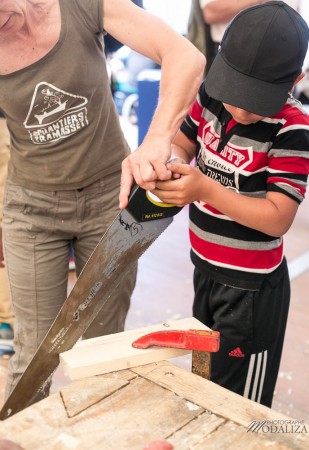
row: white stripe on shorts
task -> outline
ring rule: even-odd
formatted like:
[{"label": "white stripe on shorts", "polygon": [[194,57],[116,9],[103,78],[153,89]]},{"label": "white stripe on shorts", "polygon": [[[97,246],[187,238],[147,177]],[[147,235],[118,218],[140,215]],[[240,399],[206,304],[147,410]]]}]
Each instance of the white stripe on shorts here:
[{"label": "white stripe on shorts", "polygon": [[[260,402],[261,397],[265,378],[266,367],[267,363],[267,351],[265,351],[260,353],[251,355],[249,365],[244,392],[243,396],[250,399],[254,401]],[[257,391],[259,380],[260,378],[260,383],[258,391],[257,395]],[[251,385],[252,387],[252,391],[250,396],[249,396]],[[254,366],[256,361],[256,367]]]}]

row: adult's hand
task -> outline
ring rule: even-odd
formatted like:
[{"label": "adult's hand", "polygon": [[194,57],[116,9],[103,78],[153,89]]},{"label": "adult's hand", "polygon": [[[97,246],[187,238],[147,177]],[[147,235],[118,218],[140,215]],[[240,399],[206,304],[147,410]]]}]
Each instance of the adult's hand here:
[{"label": "adult's hand", "polygon": [[119,205],[120,209],[127,207],[128,199],[134,181],[143,188],[147,190],[151,190],[155,188],[155,180],[168,180],[171,176],[171,172],[166,165],[170,155],[170,143],[158,136],[147,136],[140,147],[136,151],[132,153],[123,161],[122,166],[121,185],[119,199]]}]

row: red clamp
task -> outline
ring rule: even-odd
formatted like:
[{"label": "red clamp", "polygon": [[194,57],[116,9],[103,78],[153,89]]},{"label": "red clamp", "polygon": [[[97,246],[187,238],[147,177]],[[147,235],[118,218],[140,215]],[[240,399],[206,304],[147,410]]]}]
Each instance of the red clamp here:
[{"label": "red clamp", "polygon": [[189,330],[164,330],[147,334],[139,338],[132,343],[132,347],[143,349],[153,346],[176,348],[197,351],[216,352],[219,350],[220,342],[220,332],[209,330],[199,330],[191,329]]}]

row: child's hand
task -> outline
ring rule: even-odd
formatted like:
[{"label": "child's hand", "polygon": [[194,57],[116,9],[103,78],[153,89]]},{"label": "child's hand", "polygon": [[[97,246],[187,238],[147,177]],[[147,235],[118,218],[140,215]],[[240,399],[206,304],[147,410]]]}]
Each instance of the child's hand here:
[{"label": "child's hand", "polygon": [[197,169],[188,164],[180,163],[175,161],[168,164],[168,169],[172,171],[172,179],[168,181],[156,181],[156,187],[152,192],[164,202],[173,204],[177,206],[183,206],[185,205],[201,199],[203,188],[207,181],[207,177]]}]

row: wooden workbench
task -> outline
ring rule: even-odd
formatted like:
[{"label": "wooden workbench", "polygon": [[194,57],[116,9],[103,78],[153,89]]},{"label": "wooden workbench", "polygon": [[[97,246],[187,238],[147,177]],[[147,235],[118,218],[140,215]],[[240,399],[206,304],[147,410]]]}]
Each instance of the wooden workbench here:
[{"label": "wooden workbench", "polygon": [[[186,370],[168,362],[163,361],[100,376],[86,378],[73,382],[57,393],[0,423],[0,437],[16,441],[27,450],[62,450],[66,449],[83,450],[141,450],[149,441],[166,439],[174,446],[175,450],[237,450],[257,450],[268,448],[272,450],[309,449],[309,425],[303,424],[292,432],[291,424],[288,433],[284,431],[287,422],[292,419],[228,391]],[[267,432],[270,425],[265,424],[262,432],[248,432],[248,427],[251,421],[281,421],[281,432]]]}]

